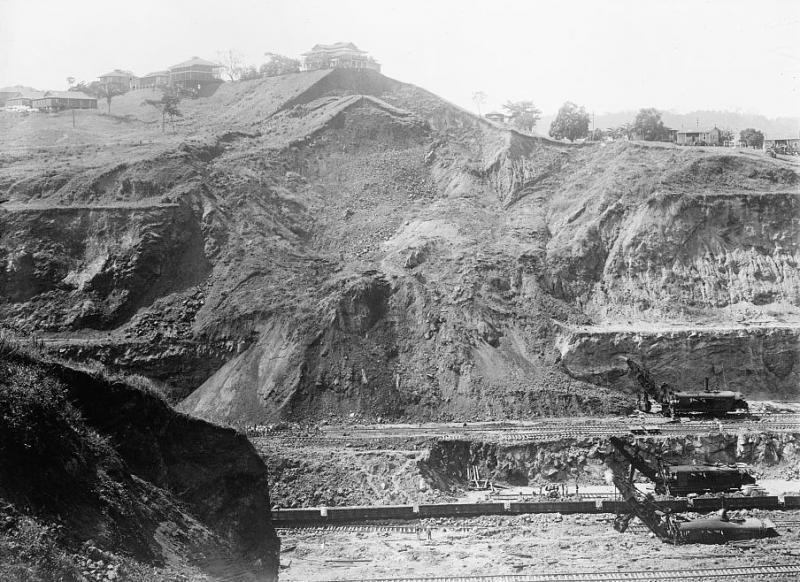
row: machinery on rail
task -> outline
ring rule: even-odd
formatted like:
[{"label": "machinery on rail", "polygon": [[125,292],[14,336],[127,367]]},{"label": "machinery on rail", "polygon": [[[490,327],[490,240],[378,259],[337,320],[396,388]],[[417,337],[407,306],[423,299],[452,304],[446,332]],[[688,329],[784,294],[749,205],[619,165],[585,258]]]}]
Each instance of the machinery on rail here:
[{"label": "machinery on rail", "polygon": [[609,441],[626,460],[630,465],[654,483],[656,494],[676,496],[684,496],[692,494],[720,493],[740,491],[746,486],[755,485],[756,480],[745,465],[702,464],[698,465],[672,465],[664,462],[660,457],[649,455],[644,451],[620,438],[611,436]]},{"label": "machinery on rail", "polygon": [[631,453],[631,445],[613,436],[610,443],[622,454],[623,462],[609,461],[613,482],[623,499],[629,511],[617,516],[614,522],[614,528],[623,533],[632,519],[636,517],[664,542],[673,544],[696,543],[723,543],[734,540],[761,538],[778,536],[774,525],[770,520],[752,519],[730,519],[725,509],[721,510],[717,517],[688,520],[672,513],[668,507],[660,505],[653,495],[641,492],[634,484],[635,472],[641,467],[645,468],[645,477],[652,475],[648,464],[637,455]]},{"label": "machinery on rail", "polygon": [[656,383],[648,371],[632,360],[627,359],[629,374],[638,382],[642,389],[637,398],[637,406],[639,410],[649,413],[653,410],[653,403],[659,404],[662,415],[671,417],[700,415],[722,417],[731,414],[749,414],[749,405],[739,392],[724,390],[710,390],[708,378],[705,379],[705,389],[701,391],[675,391],[666,383],[657,388]]}]

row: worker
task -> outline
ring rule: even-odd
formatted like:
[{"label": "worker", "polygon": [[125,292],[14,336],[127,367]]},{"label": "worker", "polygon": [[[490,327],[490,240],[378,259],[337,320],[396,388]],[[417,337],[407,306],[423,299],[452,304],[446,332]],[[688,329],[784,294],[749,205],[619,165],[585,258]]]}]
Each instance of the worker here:
[{"label": "worker", "polygon": [[426,536],[428,541],[431,541],[432,539],[432,529],[429,523],[426,526]]}]

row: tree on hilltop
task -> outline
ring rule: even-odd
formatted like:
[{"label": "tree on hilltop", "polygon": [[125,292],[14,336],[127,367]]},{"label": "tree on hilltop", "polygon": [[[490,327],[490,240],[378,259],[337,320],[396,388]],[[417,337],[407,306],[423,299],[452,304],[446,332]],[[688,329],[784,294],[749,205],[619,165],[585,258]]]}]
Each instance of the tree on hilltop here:
[{"label": "tree on hilltop", "polygon": [[258,79],[262,76],[256,67],[251,65],[243,68],[238,80],[244,81]]},{"label": "tree on hilltop", "polygon": [[89,95],[93,96],[99,100],[105,99],[107,104],[108,114],[110,114],[112,99],[117,96],[125,94],[127,90],[117,85],[100,83],[99,81],[95,81],[89,84],[81,83],[75,87],[75,90],[83,92]]},{"label": "tree on hilltop", "polygon": [[551,124],[549,132],[550,136],[556,139],[567,139],[571,141],[586,137],[588,134],[590,116],[583,107],[579,107],[575,104],[571,102],[565,102],[559,110],[557,115]]},{"label": "tree on hilltop", "polygon": [[259,69],[260,76],[265,77],[273,77],[301,71],[300,70],[300,61],[280,54],[268,52],[264,54],[271,59],[262,65]]},{"label": "tree on hilltop", "polygon": [[763,146],[764,138],[764,133],[754,128],[746,128],[740,132],[740,140],[744,142],[747,147],[760,148]]},{"label": "tree on hilltop", "polygon": [[635,134],[645,141],[658,141],[667,139],[668,135],[668,131],[661,119],[661,114],[656,108],[642,108],[638,113],[634,121],[633,130]]},{"label": "tree on hilltop", "polygon": [[481,106],[487,102],[487,94],[482,91],[477,91],[473,93],[472,98],[473,102],[475,103],[477,108],[478,116],[481,116]]},{"label": "tree on hilltop", "polygon": [[515,127],[526,132],[531,132],[541,117],[541,111],[534,105],[532,101],[524,101],[514,102],[508,101],[501,107],[508,111],[511,118],[511,124]]},{"label": "tree on hilltop", "polygon": [[245,69],[242,55],[232,49],[225,51],[217,51],[218,60],[224,72],[228,77],[231,82],[239,80]]}]

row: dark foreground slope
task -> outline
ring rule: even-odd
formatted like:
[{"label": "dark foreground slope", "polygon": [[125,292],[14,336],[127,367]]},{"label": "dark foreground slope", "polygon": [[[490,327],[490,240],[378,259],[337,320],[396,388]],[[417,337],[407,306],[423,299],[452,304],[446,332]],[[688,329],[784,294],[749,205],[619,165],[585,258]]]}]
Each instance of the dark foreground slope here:
[{"label": "dark foreground slope", "polygon": [[121,143],[107,147],[14,154],[0,170],[0,187],[10,201],[0,206],[0,317],[19,336],[35,334],[64,358],[95,359],[113,367],[147,376],[187,413],[225,422],[259,422],[280,418],[363,415],[415,419],[527,418],[534,415],[621,412],[635,402],[625,360],[636,359],[660,381],[698,386],[709,376],[712,387],[735,387],[759,396],[792,398],[798,395],[800,212],[797,166],[756,153],[633,143],[570,145],[522,135],[478,118],[418,88],[372,73],[335,70],[223,85],[215,96],[189,103],[179,132],[138,145],[123,140],[149,119],[130,101]]},{"label": "dark foreground slope", "polygon": [[[0,361],[0,490],[3,523],[0,544],[0,579],[71,580],[89,572],[88,579],[102,580],[110,571],[123,578],[147,580],[170,577],[170,572],[179,570],[215,573],[221,567],[236,568],[251,573],[251,579],[270,580],[277,578],[278,541],[270,521],[267,470],[243,435],[174,412],[160,397],[127,384],[56,363],[39,361],[16,350],[4,349]],[[92,572],[91,562],[104,561],[103,572]]]}]

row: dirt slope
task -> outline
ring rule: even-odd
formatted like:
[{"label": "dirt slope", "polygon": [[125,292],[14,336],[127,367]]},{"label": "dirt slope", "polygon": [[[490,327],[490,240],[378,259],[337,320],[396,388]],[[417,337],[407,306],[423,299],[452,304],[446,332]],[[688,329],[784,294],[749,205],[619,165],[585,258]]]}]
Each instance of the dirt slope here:
[{"label": "dirt slope", "polygon": [[[366,415],[419,418],[493,418],[621,410],[630,404],[631,383],[618,373],[621,356],[639,358],[673,381],[688,368],[690,382],[708,375],[708,366],[727,371],[723,381],[753,393],[797,397],[795,362],[798,343],[798,174],[795,166],[754,153],[627,143],[575,146],[520,135],[479,119],[421,89],[370,73],[327,71],[222,86],[214,96],[186,104],[187,115],[176,135],[155,136],[138,148],[116,142],[117,162],[101,163],[78,150],[18,153],[0,171],[0,187],[12,201],[1,206],[0,261],[0,313],[17,334],[45,334],[46,345],[67,357],[91,358],[153,378],[186,412],[229,422],[261,422],[285,416]],[[717,327],[735,325],[736,333],[723,332],[729,349],[709,349],[701,362],[686,356],[648,360],[635,334],[654,325],[704,329],[714,340]],[[730,360],[754,341],[747,323],[781,324],[787,336],[779,342],[765,342],[762,355],[737,368]],[[606,330],[623,327],[623,336],[624,350],[610,347]],[[55,171],[33,170],[37,163],[54,158]],[[756,388],[746,378],[755,372],[760,382]]]},{"label": "dirt slope", "polygon": [[[277,555],[279,544],[270,520],[267,469],[243,435],[177,413],[156,395],[127,383],[36,358],[2,344],[0,348],[0,437],[0,463],[0,495],[5,519],[2,533],[12,540],[25,538],[32,519],[47,525],[44,530],[56,532],[52,543],[74,556],[73,565],[79,567],[89,546],[101,554],[126,555],[141,563],[163,568],[182,567],[206,570],[203,556],[224,563],[239,563],[269,579],[277,579]],[[31,554],[16,553],[3,536],[0,548],[7,566],[18,560],[30,563]],[[69,559],[63,562],[65,580],[70,578]],[[0,579],[10,571],[0,570]],[[51,579],[62,579],[54,571]]]}]

